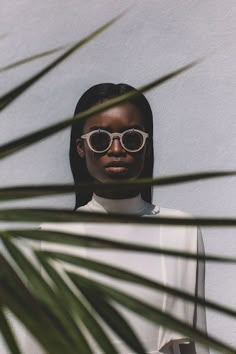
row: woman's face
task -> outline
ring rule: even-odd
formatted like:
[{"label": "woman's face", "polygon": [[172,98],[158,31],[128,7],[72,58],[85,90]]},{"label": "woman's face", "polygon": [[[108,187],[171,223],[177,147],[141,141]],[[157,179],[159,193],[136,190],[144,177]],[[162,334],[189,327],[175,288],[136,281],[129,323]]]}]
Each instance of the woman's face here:
[{"label": "woman's face", "polygon": [[[91,150],[84,139],[79,140],[77,147],[78,154],[86,160],[87,169],[94,180],[101,183],[125,179],[134,179],[140,176],[144,166],[144,162],[147,157],[147,142],[139,152],[127,152],[121,145],[119,138],[115,137],[110,148],[106,151],[102,153],[97,153]],[[88,119],[84,126],[83,135],[99,128],[111,132],[118,132],[120,133],[128,129],[134,128],[144,131],[143,118],[142,113],[132,103],[126,103],[113,107],[94,116]]]}]

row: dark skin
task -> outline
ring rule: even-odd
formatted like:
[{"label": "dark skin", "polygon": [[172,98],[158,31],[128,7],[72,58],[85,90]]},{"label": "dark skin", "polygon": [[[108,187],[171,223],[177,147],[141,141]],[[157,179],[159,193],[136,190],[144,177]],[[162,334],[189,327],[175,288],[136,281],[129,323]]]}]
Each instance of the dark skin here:
[{"label": "dark skin", "polygon": [[[85,158],[88,171],[97,183],[106,183],[128,179],[135,179],[139,177],[143,170],[145,158],[148,158],[148,150],[147,141],[141,151],[133,153],[128,152],[121,146],[119,138],[115,137],[111,146],[110,149],[103,153],[95,153],[89,148],[86,141],[82,139],[77,143],[77,150],[80,157]],[[128,102],[123,104],[113,107],[94,116],[88,119],[84,125],[83,134],[99,128],[104,129],[110,132],[121,132],[133,128],[145,131],[143,123],[144,117],[137,107]],[[102,197],[112,199],[123,199],[133,197],[139,194],[140,190],[132,190],[116,191],[100,191],[95,193]]]}]

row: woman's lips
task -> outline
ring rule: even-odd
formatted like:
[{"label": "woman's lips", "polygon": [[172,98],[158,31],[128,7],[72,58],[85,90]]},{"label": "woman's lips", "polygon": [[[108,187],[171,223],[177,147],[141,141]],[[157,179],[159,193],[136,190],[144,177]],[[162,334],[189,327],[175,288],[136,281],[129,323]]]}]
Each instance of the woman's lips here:
[{"label": "woman's lips", "polygon": [[119,174],[126,173],[128,170],[128,168],[124,166],[109,166],[105,168],[108,173],[115,174]]},{"label": "woman's lips", "polygon": [[123,162],[117,161],[113,161],[105,166],[105,170],[110,174],[123,174],[127,172],[128,170],[128,165]]}]

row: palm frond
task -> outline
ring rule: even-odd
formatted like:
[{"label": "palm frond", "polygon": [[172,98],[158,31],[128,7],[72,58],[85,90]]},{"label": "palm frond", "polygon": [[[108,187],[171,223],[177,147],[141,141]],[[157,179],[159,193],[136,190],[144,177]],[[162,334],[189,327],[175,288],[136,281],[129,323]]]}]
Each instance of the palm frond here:
[{"label": "palm frond", "polygon": [[16,338],[13,332],[10,324],[6,316],[2,307],[0,309],[0,328],[2,335],[5,340],[6,343],[12,354],[22,354],[22,353],[19,348]]},{"label": "palm frond", "polygon": [[208,308],[222,313],[235,318],[236,316],[236,311],[230,308],[206,299],[196,297],[184,291],[176,289],[172,287],[168,286],[156,281],[153,281],[136,273],[109,264],[78,256],[74,256],[70,254],[65,254],[61,252],[40,251],[36,251],[37,257],[41,259],[43,257],[68,263],[74,265],[78,267],[77,270],[82,268],[96,273],[100,273],[107,276],[124,281],[133,283],[137,284],[159,291],[184,299],[190,302],[199,304]]},{"label": "palm frond", "polygon": [[6,93],[0,97],[0,112],[4,109],[17,98],[21,95],[34,84],[40,79],[50,72],[50,71],[56,67],[67,58],[77,50],[86,44],[93,39],[98,35],[107,29],[116,21],[123,15],[117,16],[81,40],[80,40],[70,48],[64,53],[54,60],[48,65],[30,78],[13,89]]},{"label": "palm frond", "polygon": [[145,217],[141,218],[137,216],[122,214],[108,214],[96,212],[88,212],[82,211],[78,212],[74,211],[70,211],[67,209],[25,208],[11,208],[7,209],[0,209],[0,220],[4,221],[25,222],[57,222],[61,223],[66,222],[81,222],[104,223],[127,223],[151,225],[173,225],[206,226],[211,227],[220,226],[229,227],[236,226],[236,218],[226,217],[164,217],[159,216],[153,217]]},{"label": "palm frond", "polygon": [[[40,300],[50,308],[50,310],[60,323],[64,330],[64,335],[66,339],[66,336],[69,344],[74,348],[80,348],[82,352],[88,354],[93,354],[82,332],[68,312],[66,307],[61,300],[53,291],[42,276],[40,274],[32,265],[31,263],[23,254],[12,242],[8,240],[4,240],[4,244],[9,253],[14,261],[17,265],[23,274],[28,280],[28,286],[30,286],[32,293],[36,298]],[[73,348],[73,352],[77,353],[77,350]]]},{"label": "palm frond", "polygon": [[92,293],[97,293],[106,299],[111,299],[126,308],[140,315],[153,323],[158,324],[171,329],[176,332],[180,332],[189,337],[205,345],[207,345],[216,350],[221,351],[228,354],[235,354],[235,348],[231,347],[225,343],[211,336],[207,336],[204,332],[193,328],[182,321],[168,314],[163,312],[157,308],[149,305],[142,301],[137,299],[132,296],[127,294],[112,287],[104,284],[100,282],[93,281],[83,276],[73,272],[67,271],[66,273],[76,286],[79,290],[82,289],[81,291],[86,291]]},{"label": "palm frond", "polygon": [[[72,353],[76,354],[77,352],[71,346],[71,341],[70,334],[65,332],[65,328],[47,305],[40,300],[33,296],[12,267],[4,257],[0,254],[0,264],[1,268],[0,277],[0,294],[2,306],[8,308],[24,325],[40,343],[43,347],[47,348],[48,353],[55,354],[55,348],[58,354]],[[49,333],[50,331],[50,336],[45,336],[45,327]]]},{"label": "palm frond", "polygon": [[88,354],[93,354],[79,326],[77,326],[73,318],[67,310],[67,306],[64,306],[64,302],[62,300],[51,288],[46,281],[41,275],[38,270],[35,269],[31,263],[23,254],[14,243],[9,240],[4,239],[3,243],[9,253],[14,261],[17,265],[22,273],[22,275],[28,279],[27,285],[30,286],[32,292],[35,296],[46,304],[51,309],[54,314],[60,321],[64,328],[66,335],[68,335],[71,345],[75,348],[80,348],[83,353]]},{"label": "palm frond", "polygon": [[[74,352],[77,353],[78,349],[85,354],[91,354],[93,353],[88,344],[80,329],[81,326],[77,326],[72,317],[67,310],[68,305],[60,294],[60,298],[54,295],[54,293],[45,280],[18,248],[10,240],[4,240],[3,243],[10,255],[21,271],[23,276],[25,276],[28,280],[28,285],[32,290],[33,295],[44,303],[49,306],[50,309],[60,321],[65,330],[65,334],[70,342]],[[103,310],[100,310],[100,315],[110,326],[116,333],[121,335],[123,340],[127,341],[127,344],[138,353],[142,354],[144,350],[139,340],[130,327],[118,312],[108,304],[104,303],[103,306]]]},{"label": "palm frond", "polygon": [[65,49],[69,47],[67,46],[71,46],[75,43],[69,43],[71,44],[62,45],[49,50],[38,53],[34,55],[28,56],[26,58],[19,60],[0,68],[0,73],[9,70],[36,60],[46,56],[48,56],[57,52]]},{"label": "palm frond", "polygon": [[76,247],[83,247],[96,249],[117,250],[139,252],[150,254],[165,255],[176,257],[180,257],[188,259],[203,260],[203,261],[225,263],[236,263],[236,257],[228,257],[210,254],[198,254],[176,250],[159,247],[153,247],[142,245],[119,241],[115,241],[102,237],[86,234],[86,236],[78,234],[52,231],[48,230],[22,229],[9,230],[0,230],[0,238],[4,240],[12,239],[21,239],[37,241],[41,241],[58,244],[75,246]]},{"label": "palm frond", "polygon": [[[124,293],[112,288],[85,278],[67,271],[69,276],[79,289],[96,312],[107,322],[105,308],[112,312],[111,305],[107,300],[111,298],[122,305],[134,310],[143,316],[152,321],[172,329],[180,331],[187,335],[194,338],[204,344],[207,344],[218,350],[223,350],[230,353],[231,348],[223,343],[198,331],[193,330],[191,327],[167,314],[159,313],[160,311]],[[216,304],[192,297],[189,295],[171,288],[165,287],[160,284],[148,280],[135,274],[107,265],[78,257],[60,254],[47,252],[36,251],[39,260],[44,259],[44,266],[46,258],[57,259],[65,262],[70,262],[75,265],[91,270],[117,278],[151,287],[156,290],[168,292],[176,296],[181,296],[189,301],[198,302],[206,306],[210,304],[211,308],[219,310],[223,312],[221,307]],[[27,259],[22,254],[13,243],[8,240],[4,240],[4,244],[14,260],[26,276],[30,283],[30,287],[33,287],[38,299],[43,300],[43,305],[53,305],[51,300],[48,301],[48,295],[51,291],[48,286],[44,279],[40,279],[40,276]],[[69,291],[64,289],[64,293],[60,293],[61,305],[67,303],[66,307],[70,307],[67,302],[63,301],[64,294]],[[7,279],[11,275],[10,279],[14,280],[14,288],[16,284],[15,280],[18,276],[4,272]],[[8,307],[16,314],[9,305],[9,300],[1,296],[4,306]],[[128,331],[129,339],[123,337],[122,333],[119,334],[125,342],[130,345],[130,335]],[[61,311],[58,307],[59,303],[55,302],[56,312]],[[1,291],[5,284],[1,281]],[[235,315],[228,309],[228,314]],[[95,292],[97,301],[93,300]],[[117,321],[115,327],[111,324],[113,329],[116,329]],[[1,267],[4,271],[7,268],[5,264],[5,268]],[[19,293],[22,294],[22,285]],[[29,317],[31,312],[31,308],[29,308]],[[44,269],[48,272],[48,267]],[[150,314],[154,311],[154,316]],[[32,316],[37,320],[39,318]],[[3,276],[1,280],[5,280]],[[136,351],[142,353],[142,351],[137,351],[136,347]],[[60,288],[62,283],[61,279]],[[46,283],[46,289],[44,284]]]},{"label": "palm frond", "polygon": [[223,177],[228,177],[236,175],[236,171],[232,170],[230,171],[211,171],[199,172],[154,178],[146,178],[135,180],[128,180],[120,182],[97,184],[86,183],[74,185],[75,184],[61,184],[41,185],[19,186],[12,186],[5,188],[0,188],[0,201],[5,201],[37,197],[71,193],[74,192],[97,192],[103,190],[109,191],[116,190],[127,190],[136,189],[137,187],[154,186],[163,186],[197,181]]},{"label": "palm frond", "polygon": [[90,291],[82,287],[79,288],[81,292],[87,300],[92,307],[101,318],[114,332],[129,348],[135,351],[135,353],[141,354],[145,353],[145,349],[139,339],[135,333],[121,314],[114,306],[101,296],[99,292],[97,292],[95,297],[93,291]]},{"label": "palm frond", "polygon": [[[4,158],[13,154],[23,149],[56,133],[66,128],[71,125],[74,119],[85,119],[95,114],[103,111],[113,106],[126,101],[138,93],[135,91],[131,91],[128,93],[120,96],[109,100],[85,111],[78,114],[73,117],[68,118],[60,122],[47,127],[48,128],[43,128],[26,135],[20,138],[15,139],[1,146],[0,147],[0,159]],[[138,90],[145,92],[163,84],[169,80],[174,78],[186,71],[190,69],[195,65],[202,61],[199,59],[191,63],[169,73],[143,86]],[[11,92],[0,99],[0,111],[2,105],[3,109],[7,105],[14,99],[20,95],[25,89],[21,86],[19,93],[17,87],[14,93]],[[30,83],[27,82],[22,85],[26,84],[26,88],[28,88]],[[33,84],[35,81],[36,77],[33,78]],[[61,62],[64,58],[60,60]]]},{"label": "palm frond", "polygon": [[[72,314],[74,314],[75,318],[80,326],[81,325],[81,321],[88,330],[90,334],[105,353],[119,354],[114,346],[112,342],[104,330],[100,323],[86,305],[85,299],[80,299],[80,297],[75,295],[75,294],[67,285],[64,281],[55,270],[45,259],[41,254],[37,254],[37,257],[45,270],[48,274],[54,283],[63,299],[64,299],[64,303]],[[77,319],[78,316],[79,322]]]}]

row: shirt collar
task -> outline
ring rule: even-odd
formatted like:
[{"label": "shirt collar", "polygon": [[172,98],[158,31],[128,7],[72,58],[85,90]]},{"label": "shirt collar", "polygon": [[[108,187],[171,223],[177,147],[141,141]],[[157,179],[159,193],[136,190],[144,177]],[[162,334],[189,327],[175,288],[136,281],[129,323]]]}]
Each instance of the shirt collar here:
[{"label": "shirt collar", "polygon": [[146,202],[142,199],[141,194],[131,198],[121,199],[110,199],[99,196],[94,193],[92,199],[88,205],[93,211],[101,211],[109,213],[133,214],[137,215],[152,214],[156,214],[159,212],[159,208],[151,204]]}]

